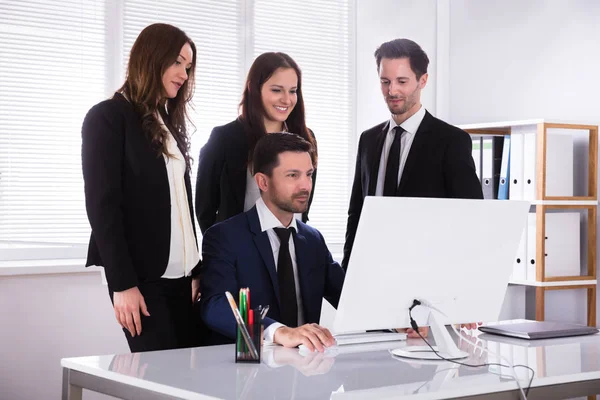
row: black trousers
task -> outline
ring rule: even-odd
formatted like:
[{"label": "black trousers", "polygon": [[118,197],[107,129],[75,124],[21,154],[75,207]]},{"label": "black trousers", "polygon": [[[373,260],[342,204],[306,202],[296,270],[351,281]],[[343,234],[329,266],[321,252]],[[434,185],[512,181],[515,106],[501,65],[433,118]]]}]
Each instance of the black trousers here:
[{"label": "black trousers", "polygon": [[[177,279],[166,279],[162,278],[156,281],[142,283],[138,287],[144,298],[150,316],[144,316],[140,310],[142,333],[133,338],[127,329],[123,329],[131,352],[140,352],[181,348],[194,347],[201,344],[198,316],[193,314],[193,307],[191,295],[191,277],[185,277]],[[109,289],[109,296],[113,302],[113,292]]]}]

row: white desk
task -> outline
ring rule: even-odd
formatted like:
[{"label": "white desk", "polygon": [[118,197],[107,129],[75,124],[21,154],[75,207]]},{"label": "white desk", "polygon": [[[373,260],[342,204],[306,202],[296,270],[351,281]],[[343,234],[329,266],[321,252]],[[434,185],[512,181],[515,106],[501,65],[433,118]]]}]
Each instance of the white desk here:
[{"label": "white desk", "polygon": [[[501,375],[511,375],[511,369],[500,367],[466,368],[447,363],[426,364],[400,360],[391,356],[386,348],[398,348],[397,344],[360,345],[355,353],[342,352],[333,357],[319,354],[302,357],[296,349],[264,347],[262,364],[234,364],[234,345],[143,353],[63,359],[63,400],[81,399],[82,388],[126,399],[287,399],[332,399],[336,400],[386,398],[431,399],[464,398],[517,399],[519,395],[515,381]],[[529,399],[548,399],[569,398],[600,393],[600,335],[529,342],[483,334],[477,337],[483,345],[507,358],[512,362],[526,364],[536,371],[529,395]],[[471,353],[470,363],[496,362],[495,357],[462,345],[462,349]],[[522,386],[527,387],[528,369],[516,368]],[[420,340],[410,339],[407,344],[419,344]]]}]

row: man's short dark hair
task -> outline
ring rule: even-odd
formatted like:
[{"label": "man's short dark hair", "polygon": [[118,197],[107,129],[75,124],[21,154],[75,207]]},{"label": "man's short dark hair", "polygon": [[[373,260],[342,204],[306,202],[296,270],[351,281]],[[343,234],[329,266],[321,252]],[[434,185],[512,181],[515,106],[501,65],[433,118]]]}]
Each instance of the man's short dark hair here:
[{"label": "man's short dark hair", "polygon": [[378,72],[379,71],[382,58],[394,59],[403,58],[408,58],[411,68],[415,74],[417,79],[420,79],[423,74],[427,73],[427,70],[429,62],[428,56],[418,44],[411,40],[402,38],[404,39],[397,39],[383,43],[377,49],[374,53],[376,60]]},{"label": "man's short dark hair", "polygon": [[314,150],[312,145],[306,140],[297,134],[285,132],[271,133],[264,136],[258,141],[254,149],[252,170],[253,174],[260,173],[271,176],[273,169],[279,165],[279,154],[289,151],[294,152],[308,152],[314,165]]}]

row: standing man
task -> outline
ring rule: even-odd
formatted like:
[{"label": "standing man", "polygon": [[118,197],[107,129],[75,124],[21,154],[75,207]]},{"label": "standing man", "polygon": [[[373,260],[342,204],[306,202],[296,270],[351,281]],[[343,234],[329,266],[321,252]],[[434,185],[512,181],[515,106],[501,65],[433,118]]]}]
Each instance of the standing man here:
[{"label": "standing man", "polygon": [[426,85],[428,77],[427,68],[430,60],[418,44],[408,39],[397,39],[382,44],[375,52],[381,90],[391,114],[390,119],[362,133],[359,142],[353,186],[350,201],[342,267],[347,268],[365,196],[391,196],[484,199],[472,156],[472,142],[469,134],[432,116],[421,104],[421,91]]}]

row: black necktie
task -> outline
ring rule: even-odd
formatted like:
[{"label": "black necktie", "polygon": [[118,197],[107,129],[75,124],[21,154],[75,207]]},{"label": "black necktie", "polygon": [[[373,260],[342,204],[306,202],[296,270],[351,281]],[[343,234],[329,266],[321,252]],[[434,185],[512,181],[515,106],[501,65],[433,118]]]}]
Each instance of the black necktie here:
[{"label": "black necktie", "polygon": [[279,238],[280,244],[277,266],[278,281],[279,287],[281,311],[281,323],[289,327],[298,327],[298,308],[296,296],[295,280],[289,246],[289,241],[292,228],[288,229],[284,228],[273,228]]},{"label": "black necktie", "polygon": [[395,134],[388,156],[385,174],[383,193],[383,196],[395,196],[398,188],[398,183],[401,148],[401,137],[404,130],[401,126],[396,126],[394,129]]}]

